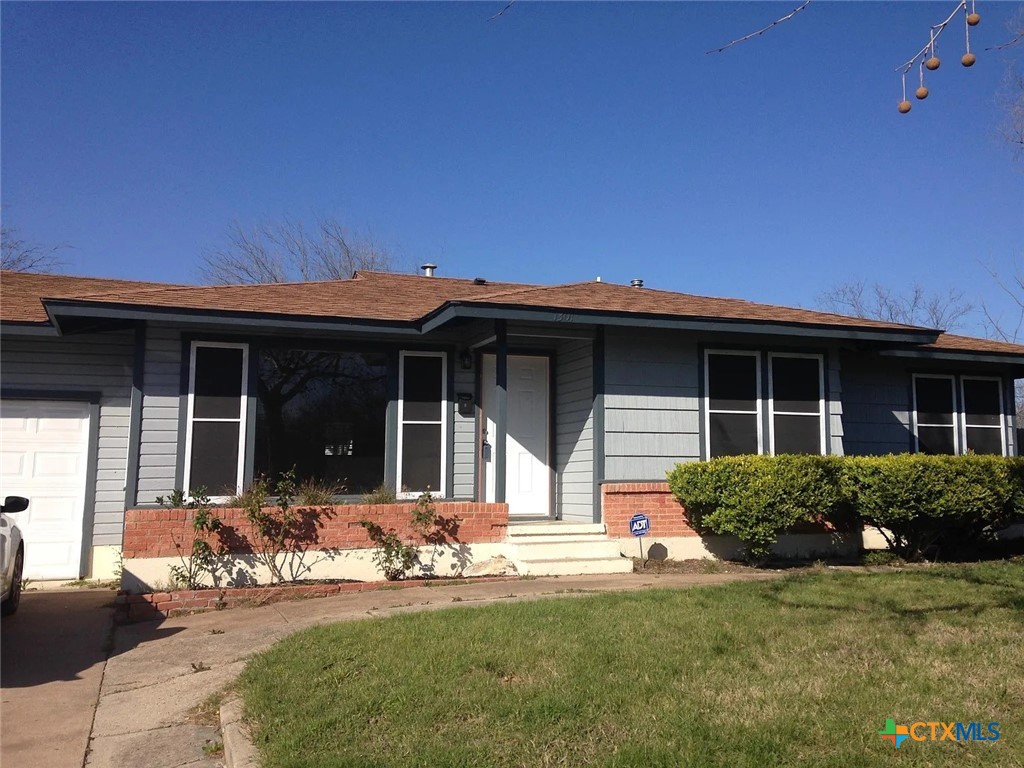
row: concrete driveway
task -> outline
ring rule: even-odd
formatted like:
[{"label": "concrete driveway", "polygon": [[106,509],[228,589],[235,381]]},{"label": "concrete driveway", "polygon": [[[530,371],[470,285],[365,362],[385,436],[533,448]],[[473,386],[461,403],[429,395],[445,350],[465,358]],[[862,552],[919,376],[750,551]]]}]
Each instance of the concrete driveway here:
[{"label": "concrete driveway", "polygon": [[360,593],[214,612],[119,627],[116,632],[113,652],[107,664],[94,724],[86,768],[175,768],[219,765],[219,759],[208,756],[202,747],[220,739],[216,722],[196,721],[194,709],[211,696],[223,692],[242,671],[249,657],[302,628],[322,623],[379,618],[416,611],[484,605],[498,601],[580,596],[587,593],[632,590],[655,587],[676,588],[770,578],[777,574],[746,574],[680,575],[619,574],[604,576],[545,577],[520,581],[475,583]]},{"label": "concrete driveway", "polygon": [[94,712],[98,699],[112,626],[113,592],[108,590],[24,592],[18,613],[0,621],[0,760],[4,768],[81,768],[87,748]]},{"label": "concrete driveway", "polygon": [[112,628],[112,591],[26,592],[18,615],[0,623],[0,686],[2,690],[0,756],[3,768],[181,768],[211,768],[222,765],[222,757],[205,749],[220,740],[217,718],[196,717],[196,708],[229,686],[242,670],[249,657],[301,628],[323,623],[384,617],[415,611],[443,609],[456,604],[467,607],[508,600],[524,600],[656,587],[677,588],[770,578],[774,573],[696,575],[664,574],[552,577],[506,582],[488,582],[360,593],[209,613]]}]

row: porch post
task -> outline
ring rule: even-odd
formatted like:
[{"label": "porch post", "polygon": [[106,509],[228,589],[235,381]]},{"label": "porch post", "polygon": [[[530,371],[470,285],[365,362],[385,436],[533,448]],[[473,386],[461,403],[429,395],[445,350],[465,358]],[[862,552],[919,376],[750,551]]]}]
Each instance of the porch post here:
[{"label": "porch post", "polygon": [[506,321],[500,319],[495,321],[496,350],[495,433],[492,444],[493,458],[492,466],[495,473],[495,502],[500,503],[506,502],[506,460],[508,389],[507,379],[508,375],[507,356],[508,356],[507,329]]},{"label": "porch post", "polygon": [[594,523],[602,523],[602,503],[601,482],[605,476],[605,408],[604,401],[605,379],[605,328],[599,325],[596,329],[592,350],[593,423],[593,492],[592,519]]}]

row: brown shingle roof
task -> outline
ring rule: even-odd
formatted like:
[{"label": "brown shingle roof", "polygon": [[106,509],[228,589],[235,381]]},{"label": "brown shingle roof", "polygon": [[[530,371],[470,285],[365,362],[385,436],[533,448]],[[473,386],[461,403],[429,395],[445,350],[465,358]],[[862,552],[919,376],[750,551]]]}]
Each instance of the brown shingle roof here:
[{"label": "brown shingle roof", "polygon": [[[496,282],[478,284],[475,280],[360,271],[350,280],[254,285],[201,286],[10,272],[0,272],[0,321],[48,323],[43,299],[61,299],[130,307],[161,307],[179,309],[406,322],[415,322],[451,302],[471,305],[545,308],[559,310],[635,314],[714,320],[727,320],[899,331],[927,331],[918,327],[802,309],[755,303],[739,299],[707,297],[606,283],[588,282],[551,286]],[[942,333],[934,343],[920,345],[921,349],[1024,355],[1024,346]]]},{"label": "brown shingle roof", "polygon": [[466,298],[522,286],[506,283],[475,284],[473,280],[368,272],[361,272],[349,280],[248,285],[206,286],[167,286],[134,291],[93,292],[75,298],[88,302],[134,306],[150,306],[235,312],[250,312],[312,317],[325,317],[408,322],[415,321],[453,299]]},{"label": "brown shingle roof", "polygon": [[721,319],[892,330],[926,331],[931,329],[816,311],[756,303],[740,299],[708,297],[600,282],[583,282],[553,286],[539,286],[492,294],[475,300],[484,303],[601,312],[631,313],[705,319]]},{"label": "brown shingle roof", "polygon": [[120,295],[148,288],[168,288],[169,284],[137,281],[6,271],[0,271],[0,320],[7,322],[31,322],[48,323],[48,317],[41,298],[75,298],[92,293],[102,292]]},{"label": "brown shingle roof", "polygon": [[1024,355],[1024,345],[988,339],[982,339],[944,333],[933,343],[921,345],[921,348],[956,352],[956,351],[1003,354]]}]

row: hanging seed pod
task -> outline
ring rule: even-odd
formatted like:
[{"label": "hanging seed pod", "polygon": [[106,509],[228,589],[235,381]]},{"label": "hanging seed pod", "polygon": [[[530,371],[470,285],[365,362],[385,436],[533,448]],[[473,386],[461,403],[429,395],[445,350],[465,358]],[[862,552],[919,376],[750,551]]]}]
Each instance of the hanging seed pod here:
[{"label": "hanging seed pod", "polygon": [[970,67],[974,65],[976,61],[976,56],[972,53],[967,53],[962,57],[961,62],[964,67]]},{"label": "hanging seed pod", "polygon": [[898,103],[898,110],[901,114],[905,114],[911,112],[912,105],[910,101],[905,100]]},{"label": "hanging seed pod", "polygon": [[928,88],[922,85],[915,91],[915,95],[917,99],[922,100],[926,98],[929,94]]},{"label": "hanging seed pod", "polygon": [[967,15],[967,24],[971,26],[975,26],[979,24],[981,19],[981,15],[975,12]]},{"label": "hanging seed pod", "polygon": [[939,58],[933,55],[925,61],[925,67],[930,70],[933,71],[937,70],[940,66],[941,63]]}]

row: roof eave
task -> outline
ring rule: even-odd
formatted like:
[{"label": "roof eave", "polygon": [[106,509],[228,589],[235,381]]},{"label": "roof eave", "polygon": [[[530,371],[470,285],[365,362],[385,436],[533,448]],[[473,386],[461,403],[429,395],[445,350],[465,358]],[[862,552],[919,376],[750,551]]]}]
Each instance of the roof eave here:
[{"label": "roof eave", "polygon": [[43,303],[54,325],[59,329],[61,318],[83,317],[174,322],[189,325],[215,323],[225,325],[237,325],[252,328],[293,328],[297,330],[325,330],[341,332],[379,333],[418,335],[420,332],[415,322],[297,315],[284,315],[272,313],[148,306],[144,307],[107,303],[52,299],[44,299]]},{"label": "roof eave", "polygon": [[20,321],[0,320],[0,333],[12,336],[56,336],[60,335],[57,327],[50,321]]},{"label": "roof eave", "polygon": [[879,355],[889,357],[924,359],[933,359],[963,362],[970,362],[993,363],[1018,367],[1024,367],[1024,355],[1009,353],[1004,353],[963,350],[919,349],[888,349],[879,351]]},{"label": "roof eave", "polygon": [[806,335],[810,330],[820,337],[846,340],[920,344],[935,342],[940,332],[929,329],[883,329],[863,327],[844,327],[822,324],[716,318],[692,318],[651,314],[572,309],[532,308],[480,302],[451,301],[424,317],[421,327],[424,333],[437,329],[456,318],[497,319],[548,322],[559,324],[597,324],[620,326],[735,333],[741,332],[765,335]]}]

